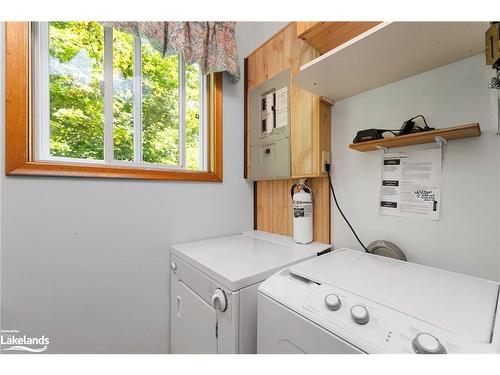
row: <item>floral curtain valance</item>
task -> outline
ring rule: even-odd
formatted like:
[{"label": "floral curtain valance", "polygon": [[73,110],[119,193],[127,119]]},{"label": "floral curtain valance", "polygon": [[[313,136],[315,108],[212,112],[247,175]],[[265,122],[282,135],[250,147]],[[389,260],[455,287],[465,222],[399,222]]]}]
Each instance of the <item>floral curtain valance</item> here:
[{"label": "floral curtain valance", "polygon": [[103,26],[114,27],[120,30],[132,33],[138,36],[147,38],[155,48],[162,52],[164,56],[182,53],[187,64],[198,64],[203,74],[227,71],[231,76],[233,81],[237,82],[240,78],[240,74],[235,34],[235,22],[103,22]]}]

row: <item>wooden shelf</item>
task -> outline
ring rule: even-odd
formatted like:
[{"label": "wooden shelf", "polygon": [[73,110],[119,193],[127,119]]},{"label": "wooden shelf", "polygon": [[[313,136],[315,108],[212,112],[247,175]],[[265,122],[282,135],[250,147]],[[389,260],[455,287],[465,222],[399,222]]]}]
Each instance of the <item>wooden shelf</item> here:
[{"label": "wooden shelf", "polygon": [[377,146],[388,148],[393,148],[421,144],[434,143],[436,137],[442,137],[448,141],[457,139],[481,136],[480,135],[481,133],[479,123],[470,124],[424,132],[392,137],[371,141],[362,142],[348,145],[350,149],[363,152],[367,151],[378,150]]},{"label": "wooden shelf", "polygon": [[301,72],[294,77],[294,83],[316,95],[336,101],[454,62],[482,52],[485,48],[484,35],[489,26],[489,22],[383,22],[342,44],[308,63],[301,66]]}]

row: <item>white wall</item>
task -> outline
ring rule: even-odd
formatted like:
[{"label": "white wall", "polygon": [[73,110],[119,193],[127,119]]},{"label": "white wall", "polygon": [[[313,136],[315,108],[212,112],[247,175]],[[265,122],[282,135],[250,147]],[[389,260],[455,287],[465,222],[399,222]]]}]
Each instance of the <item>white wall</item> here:
[{"label": "white wall", "polygon": [[[1,204],[1,275],[2,329],[20,329],[24,335],[47,335],[51,341],[48,353],[169,353],[169,267],[170,247],[172,243],[218,236],[251,229],[253,224],[252,184],[243,180],[243,80],[235,85],[224,79],[224,183],[193,183],[124,181],[96,179],[21,177],[4,177],[4,153],[2,147]],[[243,57],[283,26],[283,23],[242,23],[236,28],[242,69]],[[1,144],[4,144],[4,113],[0,114]],[[4,103],[4,93],[2,89],[0,101]],[[4,40],[2,24],[0,40]]]},{"label": "white wall", "polygon": [[[486,85],[493,72],[485,64],[483,55],[477,55],[455,63],[336,102],[332,112],[332,148],[336,190],[341,206],[366,245],[373,240],[384,239],[395,242],[403,249],[410,261],[500,281],[499,201],[500,189],[500,137],[495,135],[497,128],[497,108],[496,97]],[[357,130],[374,127],[399,129],[403,121],[418,114],[424,114],[430,126],[445,127],[476,122],[480,123],[482,134],[479,138],[452,141],[448,143],[443,166],[441,217],[440,221],[378,216],[379,185],[381,172],[381,155],[379,151],[362,153],[348,149],[347,145],[352,142]],[[356,242],[336,208],[332,207],[332,219],[333,240],[336,248],[343,247],[361,248]]]}]

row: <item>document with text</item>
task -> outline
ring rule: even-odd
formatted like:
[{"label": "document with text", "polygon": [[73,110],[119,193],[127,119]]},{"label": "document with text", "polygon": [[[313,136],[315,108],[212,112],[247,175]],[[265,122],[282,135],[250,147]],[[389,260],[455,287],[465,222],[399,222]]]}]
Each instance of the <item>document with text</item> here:
[{"label": "document with text", "polygon": [[387,215],[420,218],[439,220],[442,158],[441,148],[404,152],[386,152],[383,158],[380,200],[380,215]]}]

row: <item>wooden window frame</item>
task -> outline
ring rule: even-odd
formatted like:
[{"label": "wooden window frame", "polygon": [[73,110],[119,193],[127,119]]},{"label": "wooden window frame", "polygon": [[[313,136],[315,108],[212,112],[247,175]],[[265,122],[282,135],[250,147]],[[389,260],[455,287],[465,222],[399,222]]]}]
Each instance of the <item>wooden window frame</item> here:
[{"label": "wooden window frame", "polygon": [[128,166],[71,162],[39,161],[34,158],[34,109],[32,97],[31,68],[30,22],[5,22],[5,47],[6,51],[5,60],[6,101],[5,112],[5,172],[7,176],[45,176],[131,179],[217,182],[223,182],[223,167],[222,80],[222,73],[211,74],[207,79],[208,104],[207,109],[208,122],[207,135],[207,171],[202,171],[150,168],[146,166]]}]

